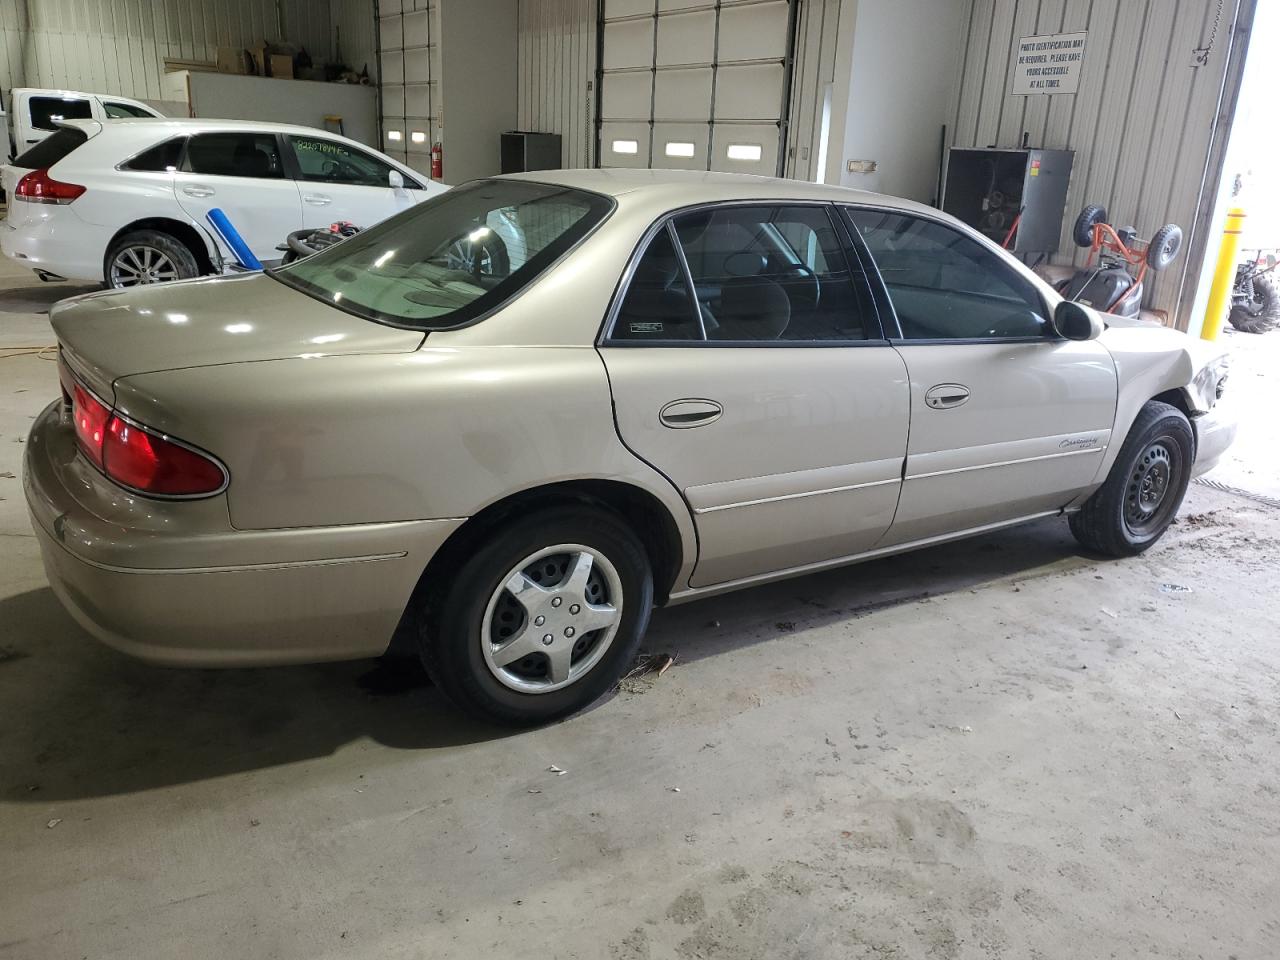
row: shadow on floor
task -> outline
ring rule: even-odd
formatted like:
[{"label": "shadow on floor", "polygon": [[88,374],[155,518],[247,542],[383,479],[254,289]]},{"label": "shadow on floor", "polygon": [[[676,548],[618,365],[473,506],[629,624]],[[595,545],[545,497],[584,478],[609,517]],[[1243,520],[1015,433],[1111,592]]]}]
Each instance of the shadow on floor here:
[{"label": "shadow on floor", "polygon": [[[22,802],[114,795],[276,766],[327,755],[355,740],[366,737],[390,748],[423,751],[521,735],[518,731],[476,723],[457,713],[427,682],[386,683],[387,671],[369,676],[375,661],[244,670],[177,670],[150,666],[100,646],[76,626],[47,587],[0,600],[0,697],[6,719],[0,726],[0,798]],[[1061,521],[1051,521],[899,557],[823,573],[655,612],[646,647],[677,652],[682,663],[734,651],[790,632],[870,616],[886,608],[1003,579],[1035,576],[1094,563],[1080,554]]]},{"label": "shadow on floor", "polygon": [[34,285],[17,286],[7,289],[0,289],[0,313],[31,314],[47,313],[52,305],[60,300],[82,294],[102,290],[101,285],[94,284],[90,285],[66,282],[51,282]]}]

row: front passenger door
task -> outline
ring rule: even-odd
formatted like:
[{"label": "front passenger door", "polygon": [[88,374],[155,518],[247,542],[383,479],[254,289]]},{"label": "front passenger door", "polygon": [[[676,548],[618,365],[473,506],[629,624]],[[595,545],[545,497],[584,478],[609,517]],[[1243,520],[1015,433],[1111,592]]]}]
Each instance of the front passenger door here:
[{"label": "front passenger door", "polygon": [[318,136],[287,135],[286,139],[295,160],[302,203],[304,225],[309,228],[323,228],[336,221],[349,221],[362,228],[367,228],[425,199],[427,192],[411,177],[402,173],[403,185],[395,188],[390,185],[391,166],[381,160],[342,142]]},{"label": "front passenger door", "polygon": [[911,424],[902,494],[897,513],[884,545],[906,543],[1059,510],[1093,481],[1110,440],[1118,393],[1113,358],[1101,343],[1066,341],[1052,328],[1044,299],[1034,284],[994,250],[951,225],[932,218],[885,209],[850,208],[848,217],[875,260],[899,327],[892,342],[905,361],[910,378]]}]

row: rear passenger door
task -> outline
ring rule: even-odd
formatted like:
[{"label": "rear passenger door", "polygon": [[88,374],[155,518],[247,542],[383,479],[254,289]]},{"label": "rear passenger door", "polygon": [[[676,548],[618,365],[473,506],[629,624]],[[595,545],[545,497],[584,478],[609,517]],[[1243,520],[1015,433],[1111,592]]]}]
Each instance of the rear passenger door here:
[{"label": "rear passenger door", "polygon": [[214,208],[221,208],[257,258],[265,262],[279,260],[283,254],[275,248],[285,242],[287,235],[303,227],[300,197],[297,184],[287,177],[277,136],[270,132],[248,131],[194,133],[189,139],[181,165],[174,175],[175,194],[182,209],[194,220],[207,227],[207,213]]},{"label": "rear passenger door", "polygon": [[612,386],[618,432],[630,449],[668,477],[689,502],[698,531],[699,559],[690,584],[707,586],[819,563],[869,550],[889,527],[897,501],[908,426],[908,390],[904,362],[883,337],[863,267],[845,253],[845,233],[826,204],[714,205],[663,220],[650,231],[616,301],[600,347]]},{"label": "rear passenger door", "polygon": [[1050,321],[1048,304],[1034,283],[993,249],[948,222],[895,209],[850,208],[848,215],[878,268],[898,329],[890,333],[911,377],[911,428],[901,501],[885,545],[905,543],[1059,510],[1092,482],[1110,441],[1118,390],[1114,363],[1107,349],[1096,341],[1076,342],[1060,338]]},{"label": "rear passenger door", "polygon": [[337,221],[350,221],[362,228],[367,228],[415,204],[426,196],[420,184],[410,176],[400,174],[403,184],[398,187],[391,186],[390,179],[393,168],[384,161],[342,142],[318,136],[291,135],[284,137],[291,151],[301,196],[304,226],[320,228]]}]

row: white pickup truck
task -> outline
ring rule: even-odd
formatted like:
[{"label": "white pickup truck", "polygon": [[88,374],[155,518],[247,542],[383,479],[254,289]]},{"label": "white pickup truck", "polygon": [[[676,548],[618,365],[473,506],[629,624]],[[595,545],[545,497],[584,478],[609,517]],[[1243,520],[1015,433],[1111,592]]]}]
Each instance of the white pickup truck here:
[{"label": "white pickup truck", "polygon": [[7,131],[7,141],[0,152],[0,162],[8,162],[54,132],[57,120],[86,119],[104,120],[135,117],[163,117],[160,112],[144,103],[128,98],[90,92],[29,88],[13,88],[6,103],[0,103],[0,122]]}]

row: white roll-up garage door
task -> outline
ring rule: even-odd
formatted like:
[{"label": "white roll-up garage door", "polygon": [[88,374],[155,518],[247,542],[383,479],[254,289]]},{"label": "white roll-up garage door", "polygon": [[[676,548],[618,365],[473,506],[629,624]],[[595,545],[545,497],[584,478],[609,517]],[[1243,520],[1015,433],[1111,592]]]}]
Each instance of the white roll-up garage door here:
[{"label": "white roll-up garage door", "polygon": [[441,110],[437,38],[439,34],[439,5],[422,0],[382,0],[379,4],[379,53],[382,103],[382,151],[429,176],[431,143],[436,140]]},{"label": "white roll-up garage door", "polygon": [[600,28],[599,166],[711,170],[774,175],[781,173],[791,69],[795,0],[604,0]]}]

